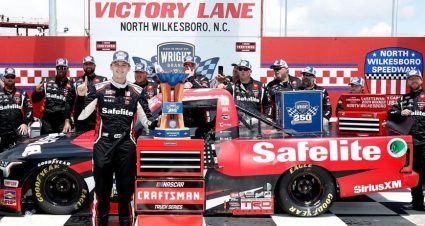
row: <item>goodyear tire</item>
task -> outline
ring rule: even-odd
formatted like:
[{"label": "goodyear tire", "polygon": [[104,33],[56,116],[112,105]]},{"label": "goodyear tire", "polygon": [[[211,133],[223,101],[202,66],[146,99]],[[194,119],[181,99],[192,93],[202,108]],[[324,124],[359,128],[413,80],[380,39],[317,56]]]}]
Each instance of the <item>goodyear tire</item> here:
[{"label": "goodyear tire", "polygon": [[327,171],[322,168],[308,164],[304,164],[302,165],[294,166],[283,175],[279,183],[278,192],[278,200],[279,204],[285,212],[295,216],[304,217],[318,216],[319,215],[326,212],[332,205],[336,197],[336,188],[334,179]]},{"label": "goodyear tire", "polygon": [[38,174],[35,179],[33,189],[35,200],[41,210],[50,214],[69,214],[81,208],[88,199],[89,201],[89,194],[86,183],[81,176],[68,167],[58,164],[52,164],[43,168]]}]

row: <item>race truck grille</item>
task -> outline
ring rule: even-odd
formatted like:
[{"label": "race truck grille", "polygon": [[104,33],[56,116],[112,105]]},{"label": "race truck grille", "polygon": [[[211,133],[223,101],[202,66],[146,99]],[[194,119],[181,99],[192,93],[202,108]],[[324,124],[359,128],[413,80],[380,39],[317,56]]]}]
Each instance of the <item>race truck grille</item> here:
[{"label": "race truck grille", "polygon": [[193,150],[183,151],[185,150],[171,151],[154,150],[150,151],[148,150],[144,150],[140,152],[140,159],[139,170],[140,176],[153,176],[157,175],[173,174],[175,177],[177,173],[178,174],[183,176],[187,173],[187,176],[194,176],[202,172],[203,160],[202,155],[200,151]]},{"label": "race truck grille", "polygon": [[387,131],[386,127],[387,115],[385,111],[378,112],[350,111],[344,111],[343,113],[339,112],[338,117],[338,133],[343,134],[358,135],[356,134],[377,135],[385,135]]},{"label": "race truck grille", "polygon": [[365,118],[339,118],[339,131],[344,132],[350,131],[357,132],[369,132],[376,133],[380,131],[380,121],[379,119],[369,118],[371,119]]},{"label": "race truck grille", "polygon": [[138,152],[137,167],[137,176],[142,177],[148,176],[159,177],[202,177],[204,168],[204,141],[199,139],[178,139],[174,140],[168,139],[151,139],[140,143],[137,147]]}]

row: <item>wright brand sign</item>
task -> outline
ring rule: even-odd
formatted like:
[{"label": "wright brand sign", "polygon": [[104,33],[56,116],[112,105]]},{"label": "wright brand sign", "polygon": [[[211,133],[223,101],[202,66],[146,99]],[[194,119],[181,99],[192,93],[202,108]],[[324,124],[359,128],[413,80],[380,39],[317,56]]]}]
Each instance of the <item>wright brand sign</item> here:
[{"label": "wright brand sign", "polygon": [[208,1],[204,2],[190,1],[168,1],[170,0],[142,1],[133,0],[127,1],[106,1],[96,0],[91,2],[91,19],[92,35],[124,33],[129,36],[136,35],[143,33],[144,36],[160,36],[167,35],[190,36],[260,36],[260,28],[261,20],[260,16],[261,6],[261,1],[257,0],[241,1]]}]

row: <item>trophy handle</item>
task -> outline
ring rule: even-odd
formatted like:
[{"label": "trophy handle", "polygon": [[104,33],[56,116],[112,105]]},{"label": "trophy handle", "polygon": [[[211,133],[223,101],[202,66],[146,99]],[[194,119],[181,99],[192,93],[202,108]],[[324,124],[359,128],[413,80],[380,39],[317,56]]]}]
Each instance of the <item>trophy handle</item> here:
[{"label": "trophy handle", "polygon": [[[171,100],[171,86],[167,83],[160,82],[160,87],[162,94],[163,102],[170,102]],[[160,128],[162,128],[164,129],[168,127],[168,121],[171,119],[171,115],[163,115],[163,117],[161,117]]]},{"label": "trophy handle", "polygon": [[[179,83],[175,85],[174,90],[174,102],[182,102],[183,96],[184,87],[184,83]],[[184,128],[184,125],[183,114],[176,115],[177,117],[177,128],[182,129]]]}]

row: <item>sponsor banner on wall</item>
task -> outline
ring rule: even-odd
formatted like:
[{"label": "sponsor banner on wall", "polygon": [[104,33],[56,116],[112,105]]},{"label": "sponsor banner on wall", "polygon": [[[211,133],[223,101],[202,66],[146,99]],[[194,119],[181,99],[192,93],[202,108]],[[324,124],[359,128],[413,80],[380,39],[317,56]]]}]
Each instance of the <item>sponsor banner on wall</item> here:
[{"label": "sponsor banner on wall", "polygon": [[[161,66],[164,71],[171,72],[182,72],[184,57],[189,55],[194,57],[194,60],[197,65],[196,72],[205,76],[209,79],[213,78],[218,74],[218,65],[224,65],[224,74],[231,75],[233,69],[231,64],[243,59],[250,61],[253,66],[253,77],[259,78],[260,55],[259,50],[256,52],[235,52],[235,43],[238,41],[256,43],[258,49],[260,45],[260,38],[246,38],[234,37],[230,38],[222,37],[215,38],[201,37],[165,38],[144,38],[142,43],[140,38],[121,37],[117,42],[119,49],[127,51],[130,55],[132,69],[128,76],[129,81],[134,81],[133,71],[135,63],[144,63],[150,66],[157,64]],[[110,77],[111,73],[109,65],[112,60],[113,51],[96,51],[92,45],[92,55],[96,58],[97,66],[96,71],[101,74]],[[92,37],[92,42],[95,42],[95,37]]]},{"label": "sponsor banner on wall", "polygon": [[[422,53],[410,49],[395,47],[388,48],[383,48],[374,50],[368,53],[365,58],[364,71],[367,82],[370,87],[371,93],[402,94],[406,93],[406,73],[413,69],[423,72],[423,58]],[[387,87],[390,87],[390,93],[387,92]]]},{"label": "sponsor banner on wall", "polygon": [[67,58],[69,65],[68,77],[75,77],[83,74],[82,63],[83,57],[89,54],[89,39],[86,37],[43,37],[9,37],[5,37],[0,37],[0,41],[2,44],[2,51],[8,54],[0,54],[0,73],[3,74],[5,68],[10,67],[14,68],[16,73],[16,85],[20,88],[31,90],[40,83],[41,79],[47,77],[52,77],[56,75],[55,66],[55,62],[58,57]]}]

